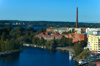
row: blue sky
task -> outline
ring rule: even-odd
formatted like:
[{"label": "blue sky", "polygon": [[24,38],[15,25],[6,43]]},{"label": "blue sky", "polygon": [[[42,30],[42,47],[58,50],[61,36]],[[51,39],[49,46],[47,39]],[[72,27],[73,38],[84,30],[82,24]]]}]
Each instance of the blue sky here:
[{"label": "blue sky", "polygon": [[38,21],[38,20],[41,21],[41,20],[48,21],[71,21],[69,22],[74,21],[75,23],[76,19],[76,7],[78,7],[79,15],[79,20],[77,21],[82,22],[95,22],[99,23],[100,21],[100,0],[0,0],[0,20],[20,20],[35,21],[33,20]]}]

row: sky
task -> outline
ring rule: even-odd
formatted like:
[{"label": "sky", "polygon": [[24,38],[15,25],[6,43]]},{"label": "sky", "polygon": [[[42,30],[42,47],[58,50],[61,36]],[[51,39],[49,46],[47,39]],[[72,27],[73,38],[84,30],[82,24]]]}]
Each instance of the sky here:
[{"label": "sky", "polygon": [[100,23],[100,0],[0,0],[0,20],[22,20],[26,21],[24,20],[29,21],[64,21],[75,22],[76,20],[76,7],[78,7],[78,17],[79,15],[78,20],[80,22],[87,22],[92,23],[90,22],[94,23],[92,22],[96,23]]}]

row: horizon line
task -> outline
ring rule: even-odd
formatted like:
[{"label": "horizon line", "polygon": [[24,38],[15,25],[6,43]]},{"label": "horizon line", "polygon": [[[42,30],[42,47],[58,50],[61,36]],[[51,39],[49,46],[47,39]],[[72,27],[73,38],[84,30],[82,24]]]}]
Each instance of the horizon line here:
[{"label": "horizon line", "polygon": [[[40,21],[43,22],[41,21],[50,22],[75,22],[76,23],[75,21],[57,21],[45,20],[0,20],[1,21],[26,21],[24,22],[29,21],[27,22],[38,21],[36,22]],[[77,23],[99,23],[100,22],[87,22],[89,21],[85,22],[81,21]]]}]

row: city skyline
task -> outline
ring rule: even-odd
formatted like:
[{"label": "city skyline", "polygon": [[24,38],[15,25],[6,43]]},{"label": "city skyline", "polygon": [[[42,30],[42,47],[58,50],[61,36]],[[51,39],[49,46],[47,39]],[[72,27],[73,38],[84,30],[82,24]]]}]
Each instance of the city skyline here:
[{"label": "city skyline", "polygon": [[64,1],[60,0],[41,0],[43,1],[39,0],[8,0],[10,1],[6,0],[1,0],[0,3],[0,20],[22,20],[26,21],[24,20],[29,21],[64,21],[75,22],[76,20],[76,7],[78,7],[78,19],[79,17],[78,21],[81,22],[95,23],[99,23],[100,21],[100,4],[99,6],[100,1],[98,0],[80,0],[82,1],[78,0],[62,0]]}]

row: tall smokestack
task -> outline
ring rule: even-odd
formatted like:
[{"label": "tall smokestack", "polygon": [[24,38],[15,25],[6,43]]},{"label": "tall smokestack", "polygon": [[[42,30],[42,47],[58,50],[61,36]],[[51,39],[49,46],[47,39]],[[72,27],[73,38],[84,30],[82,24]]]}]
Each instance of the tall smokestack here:
[{"label": "tall smokestack", "polygon": [[78,6],[76,9],[76,28],[78,28]]}]

